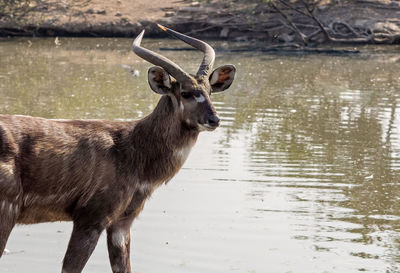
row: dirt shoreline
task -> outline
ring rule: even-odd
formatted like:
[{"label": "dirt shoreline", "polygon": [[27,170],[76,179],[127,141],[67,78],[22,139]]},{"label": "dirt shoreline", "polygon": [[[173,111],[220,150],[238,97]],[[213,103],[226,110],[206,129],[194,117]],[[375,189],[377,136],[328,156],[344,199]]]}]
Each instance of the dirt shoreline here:
[{"label": "dirt shoreline", "polygon": [[148,1],[140,0],[131,1],[127,0],[110,1],[104,0],[81,0],[69,1],[47,0],[33,0],[27,6],[21,5],[5,13],[0,19],[0,36],[80,36],[89,37],[93,36],[112,37],[131,37],[135,35],[144,28],[152,35],[159,33],[154,25],[155,22],[159,22],[164,16],[166,11],[180,7],[185,6],[185,2],[179,2],[171,0],[154,0],[150,6]]},{"label": "dirt shoreline", "polygon": [[300,46],[331,43],[344,44],[400,44],[400,2],[391,0],[364,0],[342,1],[338,4],[332,4],[332,1],[323,1],[312,9],[312,16],[307,16],[306,12],[310,13],[306,6],[294,6],[273,4],[261,1],[233,2],[220,0],[196,2],[192,1],[158,0],[150,2],[141,0],[130,1],[126,0],[111,1],[103,0],[78,0],[72,1],[36,0],[27,5],[23,5],[4,11],[0,20],[0,36],[73,36],[96,37],[133,37],[145,28],[147,37],[165,37],[165,34],[156,27],[156,23],[164,24],[184,33],[202,38],[250,42],[254,41],[263,43],[267,46],[278,44],[296,48]]}]

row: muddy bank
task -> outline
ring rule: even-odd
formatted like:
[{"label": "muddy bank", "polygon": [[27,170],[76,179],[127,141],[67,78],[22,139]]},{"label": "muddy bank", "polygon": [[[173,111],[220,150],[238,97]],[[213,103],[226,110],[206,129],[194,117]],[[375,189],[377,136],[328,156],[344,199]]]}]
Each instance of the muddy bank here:
[{"label": "muddy bank", "polygon": [[150,6],[148,1],[140,0],[131,1],[125,0],[112,1],[102,0],[81,0],[69,1],[47,0],[34,0],[30,1],[24,0],[17,0],[15,5],[8,4],[4,2],[0,6],[0,35],[5,36],[54,36],[119,37],[131,37],[137,34],[141,29],[146,28],[151,34],[156,35],[154,24],[164,18],[165,13],[172,9],[177,9],[186,5],[183,2],[154,0]]},{"label": "muddy bank", "polygon": [[330,43],[343,44],[396,44],[400,43],[400,2],[389,0],[359,0],[339,1],[327,0],[318,2],[301,0],[292,1],[284,0],[266,2],[261,0],[241,1],[225,1],[221,0],[194,2],[190,1],[152,1],[150,6],[147,1],[140,0],[131,2],[126,0],[112,1],[98,0],[57,1],[51,0],[45,1],[37,0],[24,4],[26,0],[20,0],[20,4],[13,7],[0,7],[2,14],[0,21],[0,36],[88,36],[111,37],[132,37],[138,34],[142,29],[146,29],[148,37],[161,37],[166,36],[155,25],[155,23],[165,24],[177,30],[197,37],[237,41],[258,41],[267,46],[278,44],[293,48]]}]

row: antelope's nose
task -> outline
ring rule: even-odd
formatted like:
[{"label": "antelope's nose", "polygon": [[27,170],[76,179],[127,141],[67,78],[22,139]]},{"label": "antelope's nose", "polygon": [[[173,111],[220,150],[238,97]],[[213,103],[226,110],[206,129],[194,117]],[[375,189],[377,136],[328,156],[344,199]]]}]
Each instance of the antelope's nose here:
[{"label": "antelope's nose", "polygon": [[218,116],[214,115],[210,117],[209,116],[208,123],[209,125],[215,127],[219,126],[220,120]]}]

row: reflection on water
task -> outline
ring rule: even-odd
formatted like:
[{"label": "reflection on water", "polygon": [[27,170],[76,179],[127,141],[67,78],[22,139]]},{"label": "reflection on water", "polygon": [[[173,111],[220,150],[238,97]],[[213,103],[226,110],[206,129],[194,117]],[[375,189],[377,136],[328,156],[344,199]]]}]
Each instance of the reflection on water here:
[{"label": "reflection on water", "polygon": [[[350,57],[314,56],[281,56],[254,54],[217,53],[217,64],[232,63],[237,66],[238,76],[230,91],[212,97],[222,118],[222,127],[212,133],[204,133],[181,172],[167,187],[160,188],[149,202],[140,218],[134,225],[133,266],[140,272],[399,272],[400,252],[400,65],[397,46],[385,51],[371,47],[368,53]],[[147,115],[157,102],[158,97],[149,90],[146,78],[148,65],[129,51],[131,40],[119,39],[61,39],[61,46],[56,47],[52,39],[25,39],[0,40],[0,113],[26,114],[55,118],[97,118],[129,120]],[[16,262],[42,260],[47,264],[42,269],[51,272],[58,270],[68,238],[70,225],[62,223],[16,228],[7,247],[16,254],[5,256],[0,265],[7,272],[20,272],[28,265]],[[178,62],[185,69],[195,71],[202,55],[192,51],[166,51],[162,53]],[[109,272],[105,244],[101,243],[88,264],[87,272]],[[181,43],[168,41],[146,41],[146,46],[155,49],[161,46],[178,47]],[[27,233],[44,238],[40,248]],[[142,72],[138,77],[133,77],[127,65]],[[57,251],[49,253],[45,247],[55,247]]]}]

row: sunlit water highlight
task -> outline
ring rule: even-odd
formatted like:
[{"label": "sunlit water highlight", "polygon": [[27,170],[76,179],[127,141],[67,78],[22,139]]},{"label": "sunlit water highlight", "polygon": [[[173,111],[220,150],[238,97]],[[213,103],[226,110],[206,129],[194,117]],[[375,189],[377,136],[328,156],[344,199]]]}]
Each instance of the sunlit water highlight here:
[{"label": "sunlit water highlight", "polygon": [[[309,272],[399,272],[400,252],[400,64],[399,47],[382,48],[372,47],[359,56],[285,56],[256,53],[218,53],[216,66],[228,63],[236,64],[238,72],[230,91],[211,96],[222,119],[222,126],[213,133],[203,133],[180,173],[166,186],[156,191],[133,226],[132,264],[135,272],[250,272],[254,273]],[[57,47],[51,39],[0,39],[0,113],[33,115],[51,118],[98,118],[116,120],[128,120],[143,117],[153,109],[159,97],[150,91],[146,77],[149,65],[130,52],[131,39],[61,39],[61,45]],[[12,252],[0,260],[0,272],[59,272],[71,229],[71,222],[16,227],[6,247]],[[104,235],[100,241],[84,272],[110,272]],[[164,55],[174,60],[187,70],[195,72],[202,55],[193,51],[163,51]],[[153,49],[183,46],[178,41],[145,41],[145,46]],[[139,77],[134,77],[127,65],[140,72]]]}]

